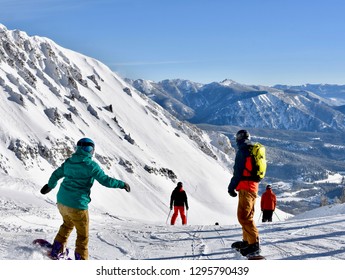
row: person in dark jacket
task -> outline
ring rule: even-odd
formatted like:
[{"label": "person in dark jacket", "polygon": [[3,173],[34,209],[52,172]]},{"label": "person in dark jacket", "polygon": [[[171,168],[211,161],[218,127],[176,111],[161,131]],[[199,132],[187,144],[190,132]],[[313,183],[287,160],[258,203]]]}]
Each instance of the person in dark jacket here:
[{"label": "person in dark jacket", "polygon": [[60,254],[63,252],[69,236],[75,227],[77,235],[75,246],[75,259],[79,259],[84,260],[88,259],[89,222],[88,204],[91,200],[90,196],[91,188],[95,180],[106,187],[124,189],[130,193],[130,186],[124,182],[107,176],[98,164],[92,160],[92,155],[94,154],[95,144],[90,138],[82,138],[77,143],[77,148],[75,153],[69,158],[58,168],[52,173],[48,183],[41,190],[41,194],[46,194],[56,187],[58,181],[62,178],[65,178],[60,185],[57,195],[57,206],[63,219],[63,223],[60,228],[54,240],[52,250],[50,254],[51,258],[58,259]]},{"label": "person in dark jacket", "polygon": [[276,207],[276,196],[272,190],[271,185],[267,185],[266,187],[266,191],[262,194],[261,199],[262,223],[263,222],[272,222],[272,219],[273,213]]},{"label": "person in dark jacket", "polygon": [[177,186],[176,187],[173,191],[171,195],[170,204],[170,210],[174,209],[174,212],[171,219],[171,225],[174,225],[178,216],[179,212],[182,220],[182,224],[185,225],[187,224],[187,218],[185,212],[185,206],[187,211],[189,210],[187,195],[185,191],[183,190],[183,186],[182,182],[178,182]]},{"label": "person in dark jacket", "polygon": [[250,154],[250,149],[252,145],[249,132],[245,130],[239,130],[236,135],[236,142],[238,149],[236,154],[233,175],[228,186],[228,192],[232,197],[236,197],[238,191],[239,197],[238,201],[237,216],[238,220],[242,227],[242,241],[237,241],[232,244],[232,248],[239,250],[241,254],[245,256],[249,254],[253,254],[260,253],[259,240],[259,233],[254,221],[254,211],[255,203],[258,191],[259,182],[253,175],[251,172],[253,169],[252,162],[252,157]]}]

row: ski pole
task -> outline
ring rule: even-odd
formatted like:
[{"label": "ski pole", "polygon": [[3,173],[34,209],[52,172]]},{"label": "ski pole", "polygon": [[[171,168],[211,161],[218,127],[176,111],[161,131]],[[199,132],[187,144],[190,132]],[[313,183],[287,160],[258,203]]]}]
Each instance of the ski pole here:
[{"label": "ski pole", "polygon": [[278,219],[280,221],[281,221],[279,217],[274,210],[274,213]]},{"label": "ski pole", "polygon": [[168,219],[169,219],[171,212],[171,208],[170,210],[167,217],[166,221],[166,225],[168,223]]}]

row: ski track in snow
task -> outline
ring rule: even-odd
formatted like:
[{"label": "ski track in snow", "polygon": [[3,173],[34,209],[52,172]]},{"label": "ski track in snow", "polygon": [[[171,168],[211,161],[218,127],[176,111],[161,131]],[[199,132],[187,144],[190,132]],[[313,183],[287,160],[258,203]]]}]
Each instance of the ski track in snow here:
[{"label": "ski track in snow", "polygon": [[[238,252],[231,249],[231,244],[242,238],[241,227],[237,225],[191,225],[181,226],[179,219],[176,226],[164,224],[156,224],[119,217],[90,209],[90,244],[89,249],[90,259],[99,260],[204,260],[230,260],[243,259]],[[336,259],[340,260],[345,259],[345,217],[341,215],[302,219],[293,219],[270,223],[258,223],[262,253],[269,260]],[[22,201],[18,202],[7,197],[0,197],[0,259],[24,260],[29,259],[43,260],[48,259],[44,254],[44,250],[32,244],[33,239],[42,238],[52,241],[61,223],[61,218],[56,207],[48,201],[44,202],[43,206]],[[73,230],[68,245],[72,257],[76,235]]]}]

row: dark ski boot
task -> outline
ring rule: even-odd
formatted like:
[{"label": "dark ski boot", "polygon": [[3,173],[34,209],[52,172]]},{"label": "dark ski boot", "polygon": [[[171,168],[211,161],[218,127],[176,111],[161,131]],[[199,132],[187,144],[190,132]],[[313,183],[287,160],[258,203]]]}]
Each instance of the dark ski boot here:
[{"label": "dark ski boot", "polygon": [[54,243],[52,245],[52,250],[50,254],[50,257],[53,259],[57,259],[61,258],[61,256],[63,253],[63,246],[60,242],[54,241]]},{"label": "dark ski boot", "polygon": [[257,242],[253,244],[250,244],[246,247],[239,250],[242,255],[245,256],[252,256],[259,255],[261,251],[260,248],[259,243]]},{"label": "dark ski boot", "polygon": [[236,249],[238,251],[247,247],[248,246],[248,242],[246,241],[238,241],[233,243],[232,242],[231,248]]}]

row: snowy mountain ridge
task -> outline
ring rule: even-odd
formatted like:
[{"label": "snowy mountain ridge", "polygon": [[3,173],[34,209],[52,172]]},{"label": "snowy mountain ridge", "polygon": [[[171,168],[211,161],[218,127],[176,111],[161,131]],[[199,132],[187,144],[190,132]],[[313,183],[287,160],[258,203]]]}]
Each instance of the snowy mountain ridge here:
[{"label": "snowy mountain ridge", "polygon": [[274,89],[275,88],[286,91],[296,91],[294,92],[303,91],[307,91],[312,92],[324,98],[326,98],[332,101],[332,105],[333,104],[336,106],[340,106],[345,104],[345,85],[329,84],[314,84],[294,85],[296,86],[277,84],[279,85],[274,85]]},{"label": "snowy mountain ridge", "polygon": [[[95,157],[107,174],[127,182],[132,186],[132,192],[128,194],[122,191],[109,190],[96,184],[92,190],[92,206],[110,213],[145,219],[152,221],[165,219],[171,192],[178,181],[184,182],[186,190],[190,195],[191,209],[196,208],[190,215],[192,223],[210,223],[209,216],[216,215],[221,220],[229,220],[229,213],[235,212],[235,206],[229,204],[227,193],[227,185],[231,175],[232,160],[234,151],[227,137],[218,133],[208,133],[190,124],[179,121],[158,105],[145,96],[138,92],[99,61],[64,48],[45,38],[28,36],[25,32],[8,30],[2,25],[0,29],[0,109],[2,117],[0,121],[0,171],[8,176],[30,179],[36,184],[36,193],[46,183],[52,171],[73,153],[76,141],[83,137],[90,137],[96,142],[96,150]],[[47,196],[54,202],[56,192]],[[140,211],[132,206],[138,204]],[[214,204],[211,209],[209,203]]]},{"label": "snowy mountain ridge", "polygon": [[[180,119],[186,119],[193,123],[205,123],[215,125],[235,125],[233,126],[267,129],[331,132],[338,131],[345,132],[345,116],[343,112],[332,105],[333,101],[323,96],[319,96],[306,88],[271,87],[241,84],[231,80],[226,80],[203,85],[189,81],[175,79],[157,82],[138,80],[134,81],[128,80],[133,86],[157,102]],[[186,84],[190,87],[180,86]]]}]

